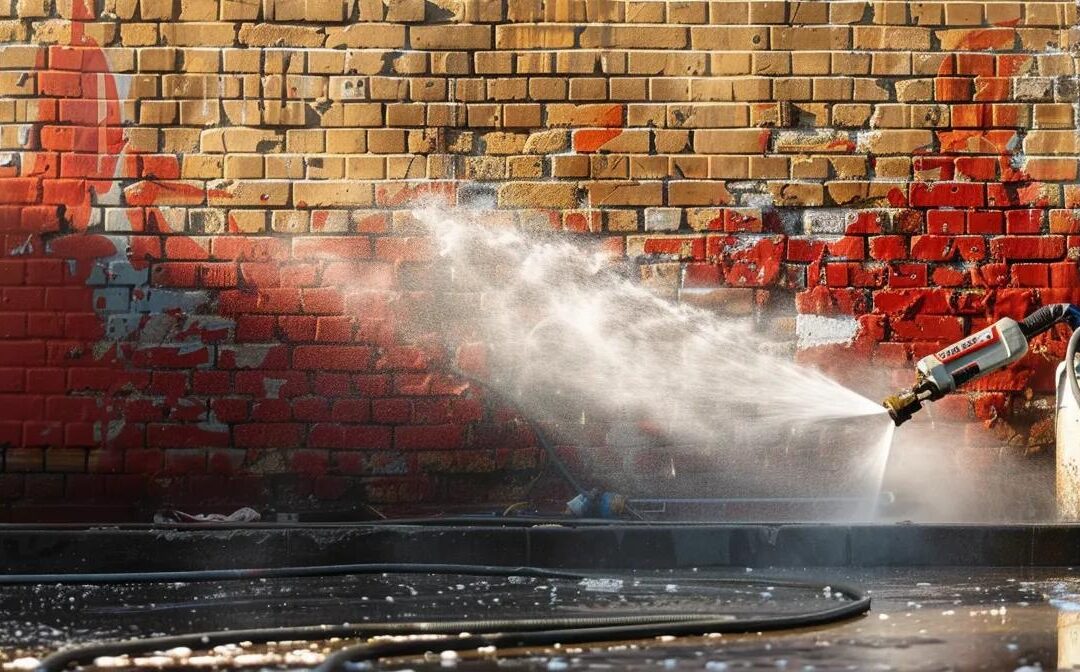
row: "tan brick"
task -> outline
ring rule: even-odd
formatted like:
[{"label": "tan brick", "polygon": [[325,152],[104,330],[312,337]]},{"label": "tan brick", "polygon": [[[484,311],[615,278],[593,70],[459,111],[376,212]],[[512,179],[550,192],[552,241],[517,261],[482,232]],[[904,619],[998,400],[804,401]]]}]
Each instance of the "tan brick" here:
[{"label": "tan brick", "polygon": [[733,203],[734,199],[723,183],[704,181],[677,180],[668,183],[668,189],[667,204],[673,206],[691,206],[728,205]]},{"label": "tan brick", "polygon": [[299,208],[309,208],[343,206],[369,206],[374,204],[374,189],[373,184],[349,180],[347,181],[325,181],[311,182],[301,181],[292,183],[293,204]]},{"label": "tan brick", "polygon": [[751,156],[749,159],[749,168],[748,177],[751,179],[768,179],[787,178],[790,173],[790,161],[789,157],[781,156]]},{"label": "tan brick", "polygon": [[797,50],[838,50],[850,48],[852,37],[852,29],[844,26],[808,27],[785,27],[770,27],[770,46],[774,49]]},{"label": "tan brick", "polygon": [[565,24],[539,24],[521,25],[508,24],[496,26],[495,31],[495,49],[534,49],[538,48],[553,49],[571,48],[575,46],[576,32],[574,26]]},{"label": "tan brick", "polygon": [[1034,118],[1036,128],[1044,129],[1049,128],[1073,128],[1074,124],[1073,105],[1065,103],[1059,103],[1057,104],[1036,104],[1034,107]]},{"label": "tan brick", "polygon": [[837,0],[828,3],[829,17],[829,22],[833,24],[848,24],[859,23],[865,20],[870,9],[869,3],[865,0]]},{"label": "tan brick", "polygon": [[574,155],[560,155],[551,157],[552,173],[552,177],[559,178],[581,178],[588,177],[590,173],[590,162],[588,156]]},{"label": "tan brick", "polygon": [[259,179],[264,176],[263,164],[264,164],[262,155],[258,154],[232,154],[225,156],[224,171],[224,177],[228,179],[241,179],[248,178]]},{"label": "tan brick", "polygon": [[623,106],[619,104],[553,104],[547,106],[547,125],[553,127],[614,127],[623,125]]},{"label": "tan brick", "polygon": [[1047,154],[1076,154],[1079,147],[1075,132],[1068,130],[1036,130],[1028,133],[1023,142],[1023,152],[1030,155]]},{"label": "tan brick", "polygon": [[386,159],[379,157],[366,156],[364,157],[350,157],[345,160],[345,176],[349,179],[382,179],[387,176],[387,163]]},{"label": "tan brick", "polygon": [[229,210],[227,216],[228,230],[232,232],[243,233],[256,233],[263,232],[266,227],[266,217],[267,211],[263,210],[238,210]]},{"label": "tan brick", "polygon": [[482,25],[434,25],[430,26],[411,26],[408,31],[413,49],[452,50],[467,50],[488,49],[492,48],[492,30],[490,26]]},{"label": "tan brick", "polygon": [[506,207],[574,208],[578,206],[577,186],[572,183],[528,182],[511,182],[499,186],[497,197],[499,206]]},{"label": "tan brick", "polygon": [[858,50],[929,50],[931,45],[931,31],[925,28],[917,27],[889,26],[854,26],[853,31],[853,47]]},{"label": "tan brick", "polygon": [[[690,28],[691,44],[694,49],[726,51],[745,51],[764,50],[769,48],[769,31],[768,27],[702,26]],[[718,55],[712,60],[715,64]]]},{"label": "tan brick", "polygon": [[542,107],[538,104],[508,104],[503,106],[502,120],[504,127],[511,128],[535,128],[541,126],[542,114]]},{"label": "tan brick", "polygon": [[180,10],[179,19],[182,21],[212,22],[218,20],[219,10],[218,0],[179,0],[180,4]]},{"label": "tan brick", "polygon": [[311,213],[306,211],[292,211],[275,211],[271,213],[271,230],[280,233],[303,233],[309,230],[310,217]]},{"label": "tan brick", "polygon": [[291,182],[285,181],[257,180],[220,180],[207,182],[208,204],[212,206],[238,207],[243,206],[270,207],[288,205]]},{"label": "tan brick", "polygon": [[236,40],[236,27],[230,23],[209,23],[191,22],[189,23],[163,23],[160,28],[161,39],[165,44],[177,46],[213,46],[228,47],[233,45]]},{"label": "tan brick", "polygon": [[707,3],[696,0],[682,0],[669,2],[667,8],[667,22],[674,23],[701,24],[708,22],[708,7]]},{"label": "tan brick", "polygon": [[744,130],[699,130],[694,132],[694,152],[708,154],[731,153],[746,153],[759,154],[768,149],[771,138],[771,130],[746,129]]},{"label": "tan brick", "polygon": [[894,154],[909,155],[918,150],[924,150],[933,147],[934,138],[932,132],[925,130],[878,130],[858,134],[857,151],[864,153],[883,155]]},{"label": "tan brick", "polygon": [[221,0],[220,13],[220,19],[224,21],[253,21],[260,18],[262,3],[257,0]]},{"label": "tan brick", "polygon": [[584,185],[587,195],[587,206],[592,208],[626,206],[659,206],[664,204],[663,184],[659,182],[619,182],[606,181],[602,182],[589,182]]},{"label": "tan brick", "polygon": [[262,23],[243,23],[240,28],[237,38],[241,44],[256,47],[285,46],[290,47],[323,47],[326,39],[321,28]]},{"label": "tan brick", "polygon": [[629,178],[629,157],[625,155],[593,154],[590,157],[590,165],[589,174],[593,179],[614,180],[625,180]]},{"label": "tan brick", "polygon": [[595,48],[629,48],[682,49],[688,45],[688,32],[685,27],[660,25],[654,26],[624,26],[590,25],[584,28],[579,37],[579,46],[586,49]]}]

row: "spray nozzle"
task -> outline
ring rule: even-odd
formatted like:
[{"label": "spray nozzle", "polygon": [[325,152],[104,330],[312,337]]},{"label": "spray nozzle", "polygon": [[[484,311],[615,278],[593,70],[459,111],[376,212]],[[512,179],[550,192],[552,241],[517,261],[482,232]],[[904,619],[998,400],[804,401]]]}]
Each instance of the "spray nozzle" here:
[{"label": "spray nozzle", "polygon": [[922,402],[939,398],[943,396],[930,379],[921,379],[909,390],[888,397],[882,402],[897,427],[908,420],[918,411],[922,408]]}]

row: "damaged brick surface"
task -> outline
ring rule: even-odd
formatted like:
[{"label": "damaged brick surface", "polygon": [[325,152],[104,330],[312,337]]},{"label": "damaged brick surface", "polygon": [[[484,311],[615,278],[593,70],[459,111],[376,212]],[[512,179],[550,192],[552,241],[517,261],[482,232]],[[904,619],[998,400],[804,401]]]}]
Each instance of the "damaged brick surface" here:
[{"label": "damaged brick surface", "polygon": [[[833,369],[889,371],[905,383],[913,360],[1004,315],[1018,317],[1048,302],[1080,301],[1080,191],[1077,187],[1076,4],[1070,0],[1011,2],[592,0],[23,0],[0,2],[0,440],[4,452],[0,519],[27,520],[49,516],[49,506],[77,501],[109,507],[289,502],[312,507],[464,502],[517,497],[540,460],[533,437],[480,391],[444,373],[456,354],[403,336],[400,325],[419,288],[430,286],[431,245],[409,213],[418,202],[494,209],[492,220],[607,237],[638,266],[644,284],[669,297],[733,316],[756,315],[803,360]],[[1018,367],[984,380],[948,414],[953,421],[992,424],[991,434],[970,433],[972,443],[1037,449],[1048,441],[1037,422],[1063,349],[1060,333],[1042,337]]]}]

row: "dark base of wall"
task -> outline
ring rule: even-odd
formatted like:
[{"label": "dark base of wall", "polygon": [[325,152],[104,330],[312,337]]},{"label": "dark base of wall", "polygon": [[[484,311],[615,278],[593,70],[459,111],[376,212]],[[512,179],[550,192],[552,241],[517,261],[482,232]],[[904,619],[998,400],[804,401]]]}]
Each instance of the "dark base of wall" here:
[{"label": "dark base of wall", "polygon": [[800,525],[610,524],[583,522],[554,525],[540,521],[466,518],[377,524],[335,525],[170,526],[56,527],[0,526],[0,569],[10,573],[158,571],[351,563],[448,563],[612,569],[682,569],[714,567],[1031,566],[1064,566],[1080,564],[1080,525],[984,526],[960,525]]}]

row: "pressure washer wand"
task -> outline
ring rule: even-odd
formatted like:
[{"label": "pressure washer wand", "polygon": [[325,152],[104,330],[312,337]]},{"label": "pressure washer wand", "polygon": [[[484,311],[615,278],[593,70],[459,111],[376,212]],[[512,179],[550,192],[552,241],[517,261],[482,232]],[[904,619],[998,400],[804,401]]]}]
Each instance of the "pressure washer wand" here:
[{"label": "pressure washer wand", "polygon": [[1058,323],[1065,322],[1074,330],[1080,327],[1080,309],[1066,302],[1043,307],[1019,322],[1011,318],[1002,318],[990,326],[920,360],[916,366],[916,382],[910,389],[885,399],[883,403],[897,426],[911,418],[926,401],[934,401],[957,390],[960,386],[1014,363],[1027,353],[1030,339],[1048,330]]}]

